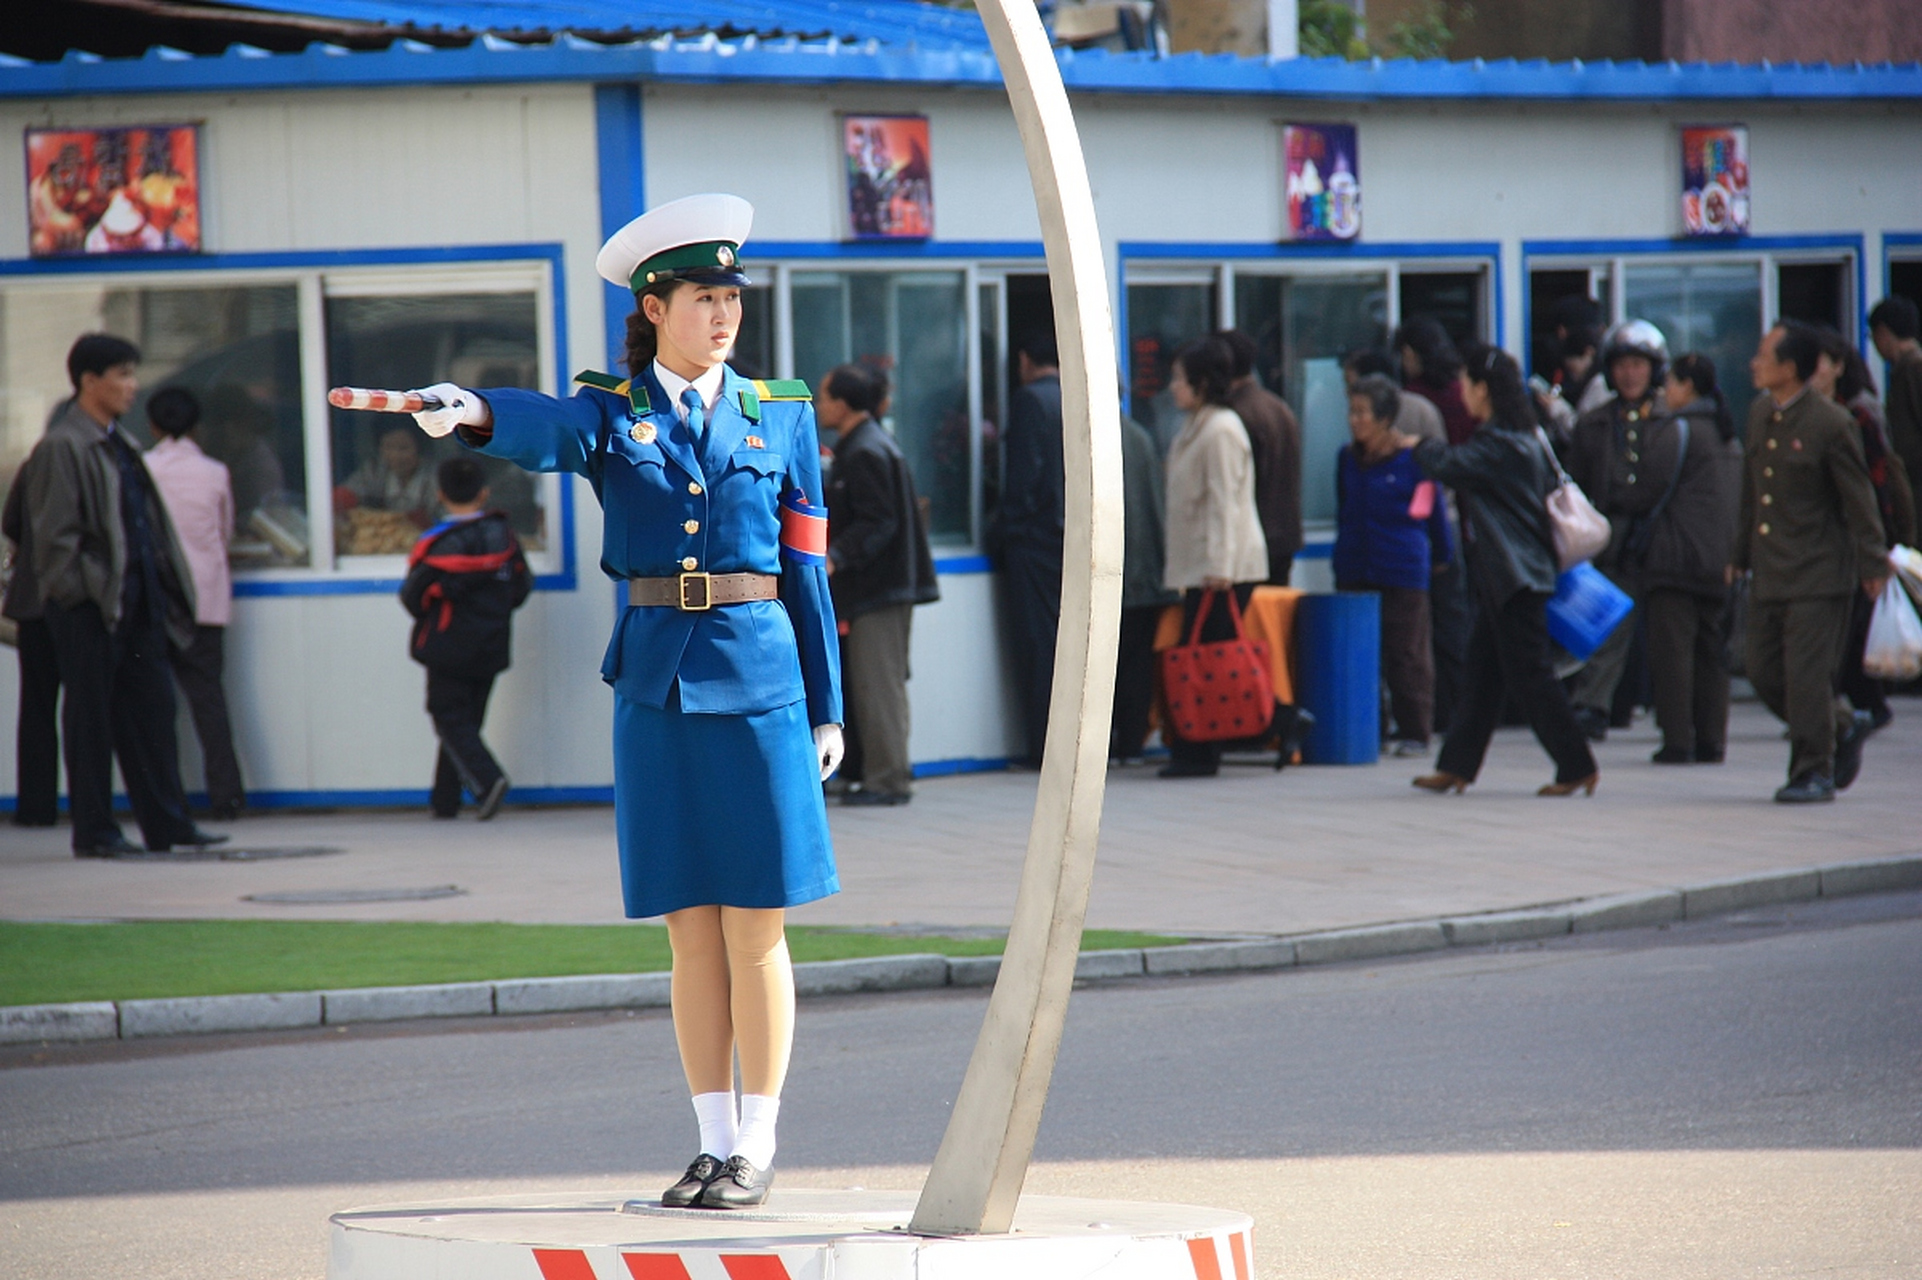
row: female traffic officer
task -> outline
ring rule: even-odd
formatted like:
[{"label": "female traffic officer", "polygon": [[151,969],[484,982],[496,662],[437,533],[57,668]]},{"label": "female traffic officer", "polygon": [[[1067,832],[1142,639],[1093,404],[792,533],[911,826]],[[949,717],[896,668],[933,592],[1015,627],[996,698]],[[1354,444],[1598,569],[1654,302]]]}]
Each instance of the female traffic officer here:
[{"label": "female traffic officer", "polygon": [[[700,1130],[700,1154],[661,1203],[720,1209],[760,1205],[767,1196],[779,1098],[793,1037],[794,992],[783,910],[838,891],[820,785],[842,756],[837,636],[824,566],[826,523],[814,419],[805,384],[750,382],[724,363],[741,324],[740,289],[750,283],[736,257],[751,224],[752,206],[733,195],[700,195],[663,205],[629,224],[604,245],[595,265],[604,279],[634,289],[638,310],[627,319],[627,380],[583,373],[581,390],[565,401],[523,390],[428,387],[444,407],[416,415],[423,429],[535,471],[570,471],[587,477],[605,511],[602,569],[626,585],[626,603],[603,661],[602,677],[613,686],[616,819],[627,917],[665,916],[673,953],[672,1008],[676,1035]],[[736,1053],[742,1081],[738,1117],[733,1089]]]}]

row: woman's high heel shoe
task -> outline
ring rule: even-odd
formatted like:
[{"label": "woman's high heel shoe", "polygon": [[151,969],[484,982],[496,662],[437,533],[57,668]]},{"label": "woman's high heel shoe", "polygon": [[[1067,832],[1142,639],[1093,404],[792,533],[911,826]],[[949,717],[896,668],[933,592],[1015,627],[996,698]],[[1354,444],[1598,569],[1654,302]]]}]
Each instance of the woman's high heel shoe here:
[{"label": "woman's high heel shoe", "polygon": [[1419,776],[1412,779],[1412,786],[1436,793],[1463,793],[1471,780],[1446,772],[1437,772],[1432,774]]},{"label": "woman's high heel shoe", "polygon": [[1599,770],[1584,778],[1566,782],[1552,782],[1539,789],[1538,796],[1551,797],[1567,796],[1581,790],[1592,797],[1599,780]]}]

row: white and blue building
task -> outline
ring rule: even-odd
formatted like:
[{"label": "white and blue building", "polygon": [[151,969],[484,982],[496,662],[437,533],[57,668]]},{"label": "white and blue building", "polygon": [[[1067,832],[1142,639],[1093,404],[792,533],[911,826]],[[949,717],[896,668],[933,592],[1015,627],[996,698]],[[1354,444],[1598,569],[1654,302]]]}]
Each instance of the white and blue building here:
[{"label": "white and blue building", "polygon": [[[1012,339],[1048,314],[1043,253],[1024,160],[990,49],[972,13],[900,1],[789,4],[774,8],[736,4],[554,3],[305,0],[276,9],[482,31],[465,47],[231,49],[205,57],[157,47],[134,59],[0,60],[0,139],[31,129],[198,123],[204,252],[136,258],[30,257],[25,166],[0,164],[0,481],[11,477],[66,387],[61,359],[78,332],[107,327],[143,345],[146,381],[182,380],[203,390],[210,448],[228,459],[249,518],[238,547],[228,682],[246,783],[258,805],[398,803],[424,799],[435,750],[397,601],[404,534],[334,510],[334,489],[375,452],[375,420],[328,409],[328,385],[519,384],[563,393],[577,369],[614,367],[629,299],[593,272],[603,236],[649,205],[704,190],[736,191],[758,210],[745,257],[756,280],[737,361],[761,376],[810,378],[854,355],[892,359],[898,386],[891,420],[930,502],[943,597],[916,618],[912,755],[925,773],[995,765],[1015,748],[984,536],[992,516]],[[1258,336],[1264,369],[1304,418],[1310,546],[1297,585],[1325,586],[1334,454],[1346,430],[1332,362],[1421,310],[1524,355],[1541,300],[1585,288],[1614,316],[1654,319],[1675,348],[1711,351],[1737,388],[1762,327],[1785,311],[1861,334],[1866,309],[1891,288],[1922,297],[1922,67],[1351,62],[1063,52],[1115,288],[1121,372],[1137,418],[1166,433],[1165,359],[1183,340],[1227,324]],[[495,494],[518,518],[538,578],[487,728],[523,800],[604,800],[612,795],[608,693],[597,676],[617,597],[597,567],[601,515],[582,481],[500,475]],[[846,224],[841,117],[909,112],[930,120],[936,234],[923,242],[851,241]],[[1363,233],[1347,244],[1284,241],[1282,127],[1330,120],[1358,127]],[[1736,122],[1748,127],[1753,211],[1749,235],[1709,241],[1682,237],[1679,129]],[[657,9],[666,34],[622,42],[561,33],[533,43],[485,34],[510,25],[630,30]],[[0,736],[0,796],[13,787],[11,734]],[[16,705],[15,668],[0,663],[0,709]],[[190,791],[199,767],[185,732]]]}]

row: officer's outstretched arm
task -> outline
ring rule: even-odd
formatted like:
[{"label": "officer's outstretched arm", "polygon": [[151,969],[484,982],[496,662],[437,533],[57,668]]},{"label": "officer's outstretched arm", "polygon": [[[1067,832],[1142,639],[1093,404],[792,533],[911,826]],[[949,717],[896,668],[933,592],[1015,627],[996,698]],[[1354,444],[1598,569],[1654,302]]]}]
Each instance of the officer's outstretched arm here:
[{"label": "officer's outstretched arm", "polygon": [[620,402],[600,391],[585,390],[565,400],[523,389],[501,388],[481,392],[492,416],[491,435],[464,428],[457,434],[463,443],[487,455],[507,459],[529,471],[589,474],[598,464],[597,445],[609,421],[610,408]]}]

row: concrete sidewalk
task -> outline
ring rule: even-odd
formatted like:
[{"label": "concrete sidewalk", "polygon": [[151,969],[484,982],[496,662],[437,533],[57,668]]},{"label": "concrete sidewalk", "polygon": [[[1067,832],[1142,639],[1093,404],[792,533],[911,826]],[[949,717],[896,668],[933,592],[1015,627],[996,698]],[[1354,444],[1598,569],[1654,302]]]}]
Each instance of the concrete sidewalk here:
[{"label": "concrete sidewalk", "polygon": [[[1288,769],[1230,766],[1218,780],[1159,781],[1146,766],[1112,771],[1089,925],[1191,934],[1300,932],[1485,911],[1922,851],[1922,703],[1897,700],[1897,721],[1870,742],[1861,781],[1834,805],[1790,807],[1770,803],[1788,756],[1779,725],[1754,703],[1735,707],[1728,765],[1661,769],[1646,762],[1657,741],[1652,725],[1614,733],[1597,751],[1603,782],[1595,798],[1537,799],[1552,768],[1526,730],[1502,731],[1480,782],[1463,797],[1420,794],[1407,784],[1428,762],[1385,760],[1374,766]],[[381,812],[249,817],[229,827],[235,848],[270,853],[318,847],[339,853],[242,861],[138,862],[75,860],[65,831],[0,830],[0,917],[11,919],[239,918],[449,920],[610,923],[620,918],[610,809],[517,810],[511,804],[492,824],[434,822],[424,814]],[[868,810],[830,808],[844,892],[793,912],[796,923],[1004,928],[1011,914],[1036,783],[1035,774],[983,774],[924,781],[911,807]],[[255,895],[427,890],[451,885],[462,893],[428,900],[293,904],[249,900]]]}]

